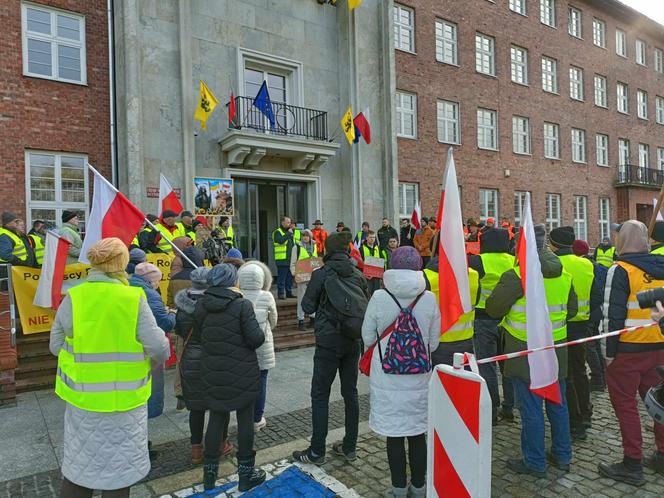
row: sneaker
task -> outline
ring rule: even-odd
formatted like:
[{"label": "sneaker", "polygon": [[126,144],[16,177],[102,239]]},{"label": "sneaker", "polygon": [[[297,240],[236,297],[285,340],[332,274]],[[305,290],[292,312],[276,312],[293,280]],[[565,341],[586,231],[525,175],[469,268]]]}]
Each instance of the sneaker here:
[{"label": "sneaker", "polygon": [[582,426],[580,427],[572,427],[570,430],[571,436],[574,441],[583,441],[587,439],[587,435],[586,428]]},{"label": "sneaker", "polygon": [[543,478],[546,477],[546,471],[539,471],[530,467],[526,465],[523,459],[507,459],[507,467],[511,470],[519,474],[523,474],[532,475],[539,478]]},{"label": "sneaker", "polygon": [[411,483],[408,489],[408,493],[407,497],[410,498],[425,498],[426,496],[426,484],[421,487],[420,488],[416,487]]},{"label": "sneaker", "polygon": [[304,320],[298,320],[298,330],[303,331],[307,330],[306,329]]},{"label": "sneaker", "polygon": [[569,463],[565,464],[559,462],[559,461],[551,452],[547,452],[546,457],[549,463],[550,463],[555,467],[565,472],[569,472],[570,470],[570,465]]},{"label": "sneaker", "polygon": [[263,416],[260,421],[255,423],[254,424],[254,432],[256,433],[260,431],[264,428],[266,427],[267,423],[265,418]]},{"label": "sneaker", "polygon": [[408,492],[409,488],[398,488],[392,487],[388,489],[387,489],[384,494],[384,498],[407,498],[408,496]]},{"label": "sneaker", "polygon": [[239,477],[238,490],[242,492],[248,491],[253,488],[263,483],[266,479],[266,473],[264,470],[257,468],[252,465],[246,465],[240,464],[238,467],[238,475]]},{"label": "sneaker", "polygon": [[298,461],[304,463],[310,463],[316,465],[321,465],[325,463],[325,455],[316,456],[312,453],[311,448],[307,448],[306,450],[302,451],[293,451],[292,457],[294,461]]},{"label": "sneaker", "polygon": [[333,451],[338,455],[344,457],[347,462],[352,462],[357,459],[357,455],[356,450],[346,453],[343,449],[343,443],[339,442],[341,443],[336,443],[332,445]]},{"label": "sneaker", "polygon": [[182,397],[178,397],[177,400],[176,411],[181,412],[185,410],[186,409],[186,405],[183,398]]},{"label": "sneaker", "polygon": [[642,469],[632,470],[628,469],[623,462],[618,462],[613,464],[608,464],[600,463],[598,466],[598,470],[600,474],[611,479],[636,486],[641,486],[646,482],[643,474]]},{"label": "sneaker", "polygon": [[659,452],[655,451],[651,456],[645,458],[643,463],[647,468],[651,469],[660,474],[664,475],[664,453]]}]

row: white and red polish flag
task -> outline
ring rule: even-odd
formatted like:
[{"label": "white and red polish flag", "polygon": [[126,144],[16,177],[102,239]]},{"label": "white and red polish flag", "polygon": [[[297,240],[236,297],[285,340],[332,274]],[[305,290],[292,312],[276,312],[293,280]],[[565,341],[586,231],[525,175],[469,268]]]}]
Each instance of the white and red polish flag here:
[{"label": "white and red polish flag", "polygon": [[418,200],[415,204],[414,209],[411,216],[411,222],[414,227],[418,230],[422,229],[421,224],[421,206],[419,201]]},{"label": "white and red polish flag", "polygon": [[89,164],[87,165],[94,174],[93,199],[91,212],[86,227],[86,233],[78,260],[83,263],[88,263],[87,252],[92,245],[103,238],[116,237],[123,241],[128,246],[141,228],[146,216],[97,171]]},{"label": "white and red polish flag", "polygon": [[[547,304],[543,277],[535,237],[531,208],[530,193],[526,192],[522,227],[517,248],[517,256],[524,293],[526,300],[526,318],[527,348],[530,349],[553,345],[552,325]],[[528,356],[530,379],[530,390],[545,399],[561,404],[561,395],[558,380],[558,363],[555,350],[551,349],[533,353]]]},{"label": "white and red polish flag", "polygon": [[461,315],[472,310],[469,286],[467,261],[465,248],[462,217],[455,165],[451,146],[448,151],[437,221],[439,232],[438,258],[440,299],[439,303],[441,315],[441,330],[445,331],[450,329],[458,320]]},{"label": "white and red polish flag", "polygon": [[160,185],[159,196],[160,214],[167,210],[173,211],[179,215],[184,209],[172,187],[164,175],[160,173]]},{"label": "white and red polish flag", "polygon": [[49,230],[46,235],[42,268],[40,277],[33,303],[36,306],[57,310],[62,298],[61,292],[68,252],[71,243],[58,235],[55,231]]}]

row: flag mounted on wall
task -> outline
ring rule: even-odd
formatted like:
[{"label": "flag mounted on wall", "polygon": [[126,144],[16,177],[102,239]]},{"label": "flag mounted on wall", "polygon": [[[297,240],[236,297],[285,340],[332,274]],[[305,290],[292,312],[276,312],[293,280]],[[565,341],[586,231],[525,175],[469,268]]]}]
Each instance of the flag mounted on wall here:
[{"label": "flag mounted on wall", "polygon": [[341,123],[342,129],[348,141],[349,145],[353,145],[352,144],[355,138],[355,127],[353,122],[353,118],[352,111],[350,105],[347,111],[341,119]]},{"label": "flag mounted on wall", "polygon": [[200,94],[197,108],[195,112],[194,119],[199,120],[201,124],[201,129],[206,130],[206,122],[209,116],[213,113],[218,101],[207,86],[203,80],[200,80]]},{"label": "flag mounted on wall", "polygon": [[353,120],[355,130],[355,136],[354,143],[358,143],[361,136],[365,141],[369,145],[371,142],[371,130],[369,120],[369,112],[368,108],[358,114]]},{"label": "flag mounted on wall", "polygon": [[276,119],[273,110],[272,105],[267,86],[266,81],[264,81],[254,99],[253,104],[268,120],[270,122],[271,128],[274,128],[276,124]]},{"label": "flag mounted on wall", "polygon": [[348,7],[351,11],[360,6],[362,2],[362,0],[348,0]]}]

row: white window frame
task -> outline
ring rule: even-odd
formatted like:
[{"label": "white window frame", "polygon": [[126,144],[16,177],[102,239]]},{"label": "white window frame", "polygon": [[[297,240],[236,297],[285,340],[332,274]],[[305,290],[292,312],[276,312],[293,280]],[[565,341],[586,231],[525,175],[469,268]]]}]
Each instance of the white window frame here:
[{"label": "white window frame", "polygon": [[460,129],[461,125],[460,118],[460,103],[446,100],[437,100],[437,138],[440,143],[456,144],[460,144]]},{"label": "white window frame", "polygon": [[572,158],[572,162],[585,164],[587,162],[586,157],[586,134],[585,130],[576,128],[572,128],[571,131]]},{"label": "white window frame", "polygon": [[[435,24],[436,59],[436,61],[443,63],[458,66],[458,25],[444,19],[437,18]],[[450,36],[447,36],[449,31]]]},{"label": "white window frame", "polygon": [[[495,45],[495,38],[480,32],[476,32],[475,37],[475,68],[478,73],[492,76],[496,76]],[[488,50],[484,48],[485,41],[489,46]],[[488,66],[488,73],[485,69],[485,66]]]},{"label": "white window frame", "polygon": [[594,74],[594,102],[596,106],[604,108],[608,108],[607,83],[607,79],[604,75]]},{"label": "white window frame", "polygon": [[593,44],[598,47],[602,48],[606,48],[606,22],[596,18],[593,18]]},{"label": "white window frame", "polygon": [[655,112],[656,123],[664,125],[664,97],[660,96],[655,96],[655,106],[656,114]]},{"label": "white window frame", "polygon": [[639,168],[643,168],[650,169],[650,149],[648,144],[639,143],[638,150],[639,164]]},{"label": "white window frame", "polygon": [[521,227],[521,221],[523,218],[523,214],[525,206],[526,197],[527,191],[514,191],[514,227]]},{"label": "white window frame", "polygon": [[550,27],[556,28],[556,9],[555,0],[540,0],[540,21],[541,23]]},{"label": "white window frame", "polygon": [[[397,90],[395,94],[396,101],[397,133],[397,137],[412,139],[417,139],[417,95],[413,93]],[[412,116],[413,130],[413,134],[409,135],[404,132],[405,127],[404,126],[406,116]],[[412,110],[403,106],[403,101],[404,97],[410,97],[413,105]]]},{"label": "white window frame", "polygon": [[619,166],[625,166],[629,165],[631,152],[630,149],[630,142],[628,139],[620,138],[618,141],[618,162]]},{"label": "white window frame", "polygon": [[639,119],[648,120],[648,96],[646,90],[637,89],[637,116]]},{"label": "white window frame", "polygon": [[[410,182],[399,182],[398,186],[399,194],[399,218],[406,218],[410,219],[416,203],[419,202],[419,184]],[[414,191],[414,202],[413,206],[409,206],[407,202],[407,191],[411,189]]]},{"label": "white window frame", "polygon": [[496,151],[499,149],[498,138],[498,116],[497,111],[485,108],[477,108],[477,145],[479,149]]},{"label": "white window frame", "polygon": [[[548,232],[555,228],[560,227],[562,223],[561,214],[561,195],[554,193],[547,193],[545,198],[546,210],[545,214],[546,216],[545,220]],[[554,206],[554,200],[556,201]]]},{"label": "white window frame", "polygon": [[542,56],[541,60],[542,80],[542,87],[543,91],[550,93],[558,94],[557,61],[556,59],[546,56]]},{"label": "white window frame", "polygon": [[[26,222],[26,227],[31,227],[32,223],[32,209],[42,209],[55,211],[55,222],[60,223],[63,210],[68,210],[81,211],[85,213],[85,219],[87,220],[89,213],[89,176],[87,167],[88,159],[87,155],[75,153],[62,153],[49,151],[29,149],[24,152],[25,164]],[[30,155],[33,154],[54,156],[54,170],[55,200],[51,201],[32,200],[31,195],[31,172]],[[62,200],[62,157],[68,157],[79,158],[83,160],[83,167],[84,189],[85,200],[83,203],[73,202],[66,202]]]},{"label": "white window frame", "polygon": [[637,38],[635,41],[635,60],[638,65],[645,66],[647,65],[646,42]]},{"label": "white window frame", "polygon": [[570,86],[570,98],[574,100],[580,101],[584,101],[585,97],[584,86],[584,71],[582,68],[574,66],[570,66],[569,72]]},{"label": "white window frame", "polygon": [[616,54],[624,58],[627,58],[627,42],[626,33],[620,29],[616,29]]},{"label": "white window frame", "polygon": [[656,155],[657,153],[656,159],[657,163],[656,163],[658,171],[664,171],[664,148],[662,147],[658,147],[657,150]]},{"label": "white window frame", "polygon": [[521,85],[528,85],[529,82],[528,77],[528,49],[515,45],[511,45],[510,50],[510,67],[511,81]]},{"label": "white window frame", "polygon": [[[74,12],[28,3],[21,3],[22,20],[21,24],[22,32],[23,74],[26,76],[63,82],[81,85],[87,85],[86,42],[86,28],[85,17]],[[51,44],[51,75],[29,72],[29,60],[28,39]],[[58,50],[59,45],[79,49],[81,70],[81,80],[74,80],[58,76],[59,69]],[[51,34],[49,35],[28,30],[27,13],[28,8],[50,14]],[[57,36],[57,19],[58,15],[79,21],[80,41]]]},{"label": "white window frame", "polygon": [[[410,53],[415,53],[415,12],[412,8],[396,3],[395,2],[393,9],[393,25],[395,41],[395,49]],[[408,46],[405,46],[402,40],[403,37],[402,32],[409,32],[410,36]],[[410,24],[406,24],[401,21],[403,11],[409,14]]]},{"label": "white window frame", "polygon": [[527,16],[527,6],[526,4],[527,0],[509,0],[508,4],[510,10],[514,12],[523,16]]},{"label": "white window frame", "polygon": [[596,162],[597,166],[605,167],[609,167],[609,136],[601,133],[596,133]]},{"label": "white window frame", "polygon": [[[497,220],[499,217],[499,191],[496,189],[491,189],[479,188],[479,195],[480,221],[486,221],[490,216]],[[495,199],[493,199],[494,209],[492,213],[490,210],[490,195]]]},{"label": "white window frame", "polygon": [[600,197],[598,201],[599,214],[598,218],[599,224],[600,240],[610,237],[610,223],[611,225],[610,216],[611,211],[610,208],[611,205],[610,198],[606,197]]},{"label": "white window frame", "polygon": [[547,159],[560,159],[560,125],[555,123],[547,122],[543,122],[543,134],[544,156]]},{"label": "white window frame", "polygon": [[588,235],[587,233],[588,223],[587,196],[581,195],[574,195],[574,232],[577,239],[587,241]]},{"label": "white window frame", "polygon": [[529,118],[522,116],[518,116],[514,115],[512,118],[512,138],[513,136],[512,145],[513,153],[521,155],[531,155],[530,125],[529,124]]},{"label": "white window frame", "polygon": [[569,35],[582,40],[582,11],[574,7],[570,6],[568,8],[568,33]]},{"label": "white window frame", "polygon": [[659,48],[654,48],[653,50],[654,70],[660,73],[664,73],[664,51]]},{"label": "white window frame", "polygon": [[616,82],[616,89],[617,111],[624,114],[629,114],[629,88],[627,84],[622,82]]}]

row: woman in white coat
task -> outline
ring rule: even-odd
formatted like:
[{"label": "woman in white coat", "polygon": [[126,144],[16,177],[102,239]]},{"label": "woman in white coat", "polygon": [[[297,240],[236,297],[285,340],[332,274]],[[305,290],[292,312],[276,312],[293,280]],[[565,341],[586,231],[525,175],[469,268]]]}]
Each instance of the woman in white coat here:
[{"label": "woman in white coat", "polygon": [[[427,453],[426,447],[428,387],[430,372],[411,375],[384,374],[379,350],[376,346],[372,358],[370,378],[370,412],[369,425],[374,432],[387,437],[387,453],[393,487],[386,492],[385,497],[425,497]],[[412,313],[421,332],[424,344],[432,351],[438,347],[440,335],[440,315],[437,301],[434,294],[425,290],[425,281],[421,271],[422,259],[414,247],[404,246],[393,251],[390,260],[390,269],[383,274],[384,289],[375,291],[368,305],[362,329],[362,337],[365,345],[371,346],[397,318],[401,311],[388,292],[394,296],[402,307],[407,307],[419,297]],[[408,486],[406,470],[406,451],[404,438],[408,438],[408,452],[412,483]],[[380,350],[384,355],[389,339],[389,335],[381,341]]]},{"label": "woman in white coat", "polygon": [[268,371],[275,366],[275,355],[272,328],[276,326],[278,317],[276,303],[270,289],[273,279],[270,269],[264,264],[259,261],[247,261],[238,271],[239,287],[244,297],[252,302],[257,320],[265,335],[265,342],[256,351],[261,377],[261,391],[255,405],[254,416],[254,428],[256,433],[266,426],[266,420],[263,415],[266,401]]}]

